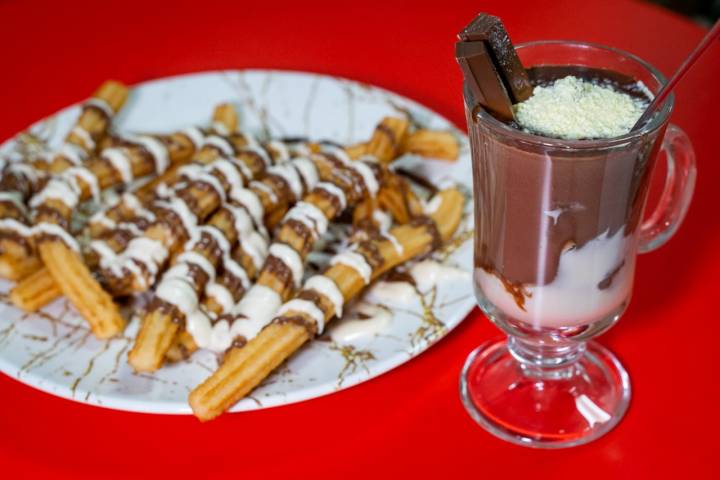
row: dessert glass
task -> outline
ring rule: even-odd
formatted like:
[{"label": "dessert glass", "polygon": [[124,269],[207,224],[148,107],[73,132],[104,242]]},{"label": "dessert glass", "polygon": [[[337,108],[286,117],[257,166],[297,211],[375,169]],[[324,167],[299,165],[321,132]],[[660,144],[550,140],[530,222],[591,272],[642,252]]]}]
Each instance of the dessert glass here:
[{"label": "dessert glass", "polygon": [[[475,257],[474,280],[477,302],[489,319],[509,336],[505,339],[489,341],[471,352],[462,371],[460,386],[462,399],[471,416],[490,432],[506,440],[527,446],[551,448],[579,445],[597,438],[612,429],[623,416],[631,399],[628,374],[611,352],[589,339],[606,331],[620,318],[631,297],[636,254],[654,250],[667,241],[677,229],[689,207],[696,176],[694,152],[685,134],[668,122],[674,100],[671,96],[659,113],[641,129],[617,138],[594,140],[563,140],[537,136],[508,126],[481,110],[472,111],[466,94],[466,110],[473,158],[475,214]],[[560,41],[544,41],[519,45],[516,51],[525,66],[583,66],[613,70],[639,80],[655,95],[666,81],[654,67],[628,53],[595,44]],[[662,152],[667,160],[667,179],[656,210],[642,221],[650,178],[657,155]]]}]

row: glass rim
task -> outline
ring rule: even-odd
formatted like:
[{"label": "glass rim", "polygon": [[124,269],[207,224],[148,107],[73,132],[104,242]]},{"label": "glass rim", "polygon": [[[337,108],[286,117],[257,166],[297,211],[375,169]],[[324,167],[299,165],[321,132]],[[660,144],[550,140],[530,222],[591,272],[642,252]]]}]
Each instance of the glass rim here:
[{"label": "glass rim", "polygon": [[[639,138],[654,132],[661,128],[667,121],[673,108],[674,102],[674,94],[670,94],[661,110],[639,130],[616,137],[604,139],[580,140],[582,139],[571,140],[548,137],[526,132],[510,126],[500,121],[481,108],[477,113],[477,117],[490,128],[516,140],[539,146],[563,149],[596,149],[609,148],[620,145],[624,145]],[[643,67],[663,85],[667,83],[665,76],[656,68],[638,56],[620,49],[592,42],[568,40],[538,40],[518,44],[514,47],[518,50],[528,47],[548,45],[564,45],[603,50],[625,57],[637,63]]]}]

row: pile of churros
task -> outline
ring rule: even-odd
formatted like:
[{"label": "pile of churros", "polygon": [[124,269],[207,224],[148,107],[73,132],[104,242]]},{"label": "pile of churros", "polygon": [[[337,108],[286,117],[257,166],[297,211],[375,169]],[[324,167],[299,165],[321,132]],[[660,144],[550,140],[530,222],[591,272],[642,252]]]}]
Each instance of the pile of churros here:
[{"label": "pile of churros", "polygon": [[[329,321],[342,315],[344,306],[381,275],[411,259],[426,255],[448,241],[460,224],[466,199],[454,186],[433,192],[432,198],[420,199],[410,179],[392,168],[392,162],[406,153],[449,160],[457,159],[459,146],[452,133],[415,128],[406,117],[383,117],[365,143],[347,145],[304,139],[258,139],[239,128],[239,115],[231,103],[216,106],[207,125],[192,126],[170,134],[128,133],[115,131],[112,120],[128,98],[128,87],[108,80],[83,104],[78,118],[59,149],[27,158],[5,160],[0,169],[0,276],[16,282],[9,299],[18,307],[31,313],[61,296],[66,297],[101,340],[122,334],[128,321],[119,307],[129,297],[144,297],[140,328],[126,361],[138,372],[151,372],[189,357],[197,349],[209,349],[222,355],[218,369],[190,393],[189,402],[199,420],[212,420],[248,394],[306,342],[321,334]],[[308,256],[327,234],[329,227],[341,221],[348,225],[349,237],[318,274],[306,274]],[[86,218],[77,213],[83,204],[94,204],[96,213]]]}]

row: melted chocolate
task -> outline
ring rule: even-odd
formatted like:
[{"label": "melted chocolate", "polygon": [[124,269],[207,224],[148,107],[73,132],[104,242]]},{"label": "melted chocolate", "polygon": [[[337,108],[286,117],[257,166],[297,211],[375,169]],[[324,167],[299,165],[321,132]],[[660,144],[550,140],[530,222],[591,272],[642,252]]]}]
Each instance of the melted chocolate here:
[{"label": "melted chocolate", "polygon": [[290,317],[284,316],[276,317],[271,323],[278,324],[285,324],[290,323],[298,325],[306,329],[311,337],[317,333],[315,322],[307,320],[304,316],[298,315],[288,316]]}]

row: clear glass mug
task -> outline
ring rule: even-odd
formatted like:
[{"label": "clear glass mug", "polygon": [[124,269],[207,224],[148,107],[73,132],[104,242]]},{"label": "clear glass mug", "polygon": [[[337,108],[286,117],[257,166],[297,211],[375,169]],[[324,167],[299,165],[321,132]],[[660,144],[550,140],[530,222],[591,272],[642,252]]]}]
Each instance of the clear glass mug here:
[{"label": "clear glass mug", "polygon": [[[508,441],[529,446],[551,448],[579,445],[592,440],[612,429],[624,415],[630,400],[630,385],[627,373],[610,351],[589,340],[607,330],[619,319],[631,298],[636,254],[657,249],[673,235],[685,215],[691,199],[696,176],[695,157],[687,135],[668,122],[673,103],[672,96],[654,119],[638,131],[613,139],[570,141],[536,136],[508,126],[483,111],[472,111],[466,94],[466,108],[473,162],[475,214],[475,257],[474,280],[477,301],[487,317],[509,337],[485,343],[470,354],[463,369],[460,384],[462,400],[473,418],[490,432]],[[632,54],[595,44],[545,40],[516,46],[524,66],[583,66],[613,70],[641,81],[655,95],[667,80],[654,68]],[[642,221],[650,178],[658,153],[663,151],[667,160],[666,185],[654,212]]]}]

